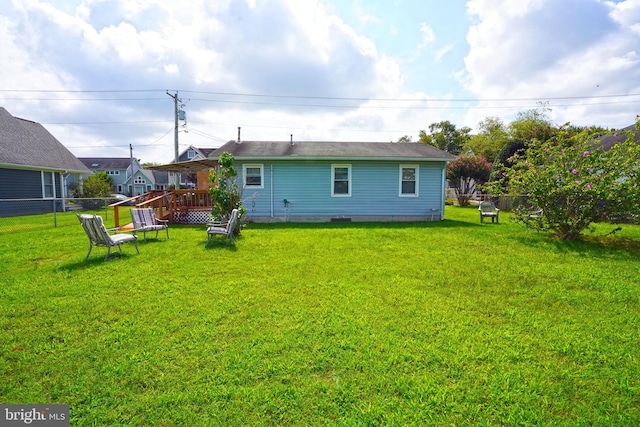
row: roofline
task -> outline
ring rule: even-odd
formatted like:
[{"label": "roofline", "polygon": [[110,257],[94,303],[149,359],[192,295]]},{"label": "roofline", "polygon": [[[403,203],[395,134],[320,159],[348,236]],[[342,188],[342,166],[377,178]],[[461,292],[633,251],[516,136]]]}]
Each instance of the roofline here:
[{"label": "roofline", "polygon": [[0,168],[11,169],[31,170],[40,171],[57,172],[73,174],[87,174],[93,172],[90,170],[71,170],[67,169],[42,166],[24,165],[18,164],[4,163],[0,163]]},{"label": "roofline", "polygon": [[336,161],[361,161],[365,160],[378,161],[426,162],[447,162],[454,161],[456,157],[444,158],[414,157],[391,157],[387,156],[383,157],[377,156],[234,156],[234,159],[243,161],[286,160],[313,160]]}]

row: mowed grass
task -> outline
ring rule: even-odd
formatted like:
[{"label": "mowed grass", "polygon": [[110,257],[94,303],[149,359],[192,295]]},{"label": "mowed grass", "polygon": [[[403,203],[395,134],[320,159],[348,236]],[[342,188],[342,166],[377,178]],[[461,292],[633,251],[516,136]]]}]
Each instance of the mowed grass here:
[{"label": "mowed grass", "polygon": [[85,263],[88,241],[80,225],[4,233],[0,239],[0,403],[62,403],[71,405],[71,425],[546,425],[640,426],[640,226],[626,226],[614,235],[604,236],[614,226],[600,225],[594,235],[577,242],[561,242],[511,222],[503,212],[501,224],[480,223],[476,209],[447,207],[445,221],[436,223],[248,225],[234,246],[218,240],[207,249],[204,227],[173,226],[169,238],[140,242],[140,255],[131,244],[104,263],[104,248],[96,248]]}]

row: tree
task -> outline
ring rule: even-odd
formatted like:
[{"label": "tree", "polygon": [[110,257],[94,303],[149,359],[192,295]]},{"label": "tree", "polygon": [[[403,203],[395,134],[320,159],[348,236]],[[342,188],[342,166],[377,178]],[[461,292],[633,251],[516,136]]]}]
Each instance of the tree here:
[{"label": "tree", "polygon": [[516,119],[509,124],[508,129],[510,139],[524,141],[525,143],[536,139],[539,141],[545,141],[553,137],[556,132],[556,128],[548,118],[545,110],[538,110],[534,109],[518,113]]},{"label": "tree", "polygon": [[[82,199],[101,198],[109,197],[113,190],[113,182],[111,177],[107,176],[106,172],[96,172],[83,180],[81,186],[82,190],[81,195]],[[82,206],[89,209],[96,209],[102,206],[104,203],[99,200],[82,200]]]},{"label": "tree", "polygon": [[446,176],[450,185],[454,190],[460,206],[468,206],[470,197],[475,193],[476,185],[481,185],[489,180],[491,169],[491,163],[481,156],[459,156],[455,161],[448,164]]},{"label": "tree", "polygon": [[509,180],[508,192],[528,195],[527,204],[515,209],[516,219],[527,222],[532,209],[541,209],[540,219],[531,225],[539,229],[552,231],[559,239],[574,240],[593,223],[600,221],[614,223],[622,219],[637,219],[640,211],[640,146],[628,138],[627,142],[616,144],[606,152],[597,145],[600,132],[587,128],[578,133],[561,128],[547,141],[535,140],[529,143],[523,156],[515,153],[512,166],[505,169],[503,178]]},{"label": "tree", "polygon": [[498,154],[509,141],[509,135],[507,127],[499,117],[488,117],[479,124],[479,132],[475,135],[471,136],[468,142],[463,148],[469,150],[475,154],[483,156],[489,161],[494,163]]},{"label": "tree", "polygon": [[471,129],[467,127],[462,127],[461,129],[457,129],[455,125],[448,121],[442,121],[437,123],[432,123],[429,127],[430,134],[428,134],[423,130],[420,131],[419,137],[419,141],[436,147],[455,155],[460,154],[462,148],[470,138]]},{"label": "tree", "polygon": [[213,216],[220,219],[229,219],[233,209],[239,209],[239,214],[234,233],[236,235],[240,233],[242,219],[246,210],[242,205],[242,192],[240,184],[238,182],[237,171],[234,165],[234,155],[224,152],[218,157],[218,170],[211,169],[209,173],[210,180],[213,184],[209,190],[213,202],[212,213]]},{"label": "tree", "polygon": [[398,141],[400,143],[411,143],[412,141],[412,137],[407,135],[403,135],[405,136],[400,137]]}]

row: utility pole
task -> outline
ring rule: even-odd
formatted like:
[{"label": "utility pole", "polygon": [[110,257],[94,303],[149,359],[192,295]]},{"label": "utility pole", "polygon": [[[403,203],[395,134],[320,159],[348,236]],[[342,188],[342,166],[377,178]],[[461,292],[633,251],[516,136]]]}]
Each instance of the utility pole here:
[{"label": "utility pole", "polygon": [[[175,92],[175,94],[172,94],[167,91],[167,95],[173,98],[174,102],[174,120],[175,124],[174,131],[174,140],[175,158],[175,162],[178,163],[179,161],[179,139],[178,135],[179,131],[178,106],[178,102],[182,102],[178,97],[178,91]],[[180,179],[179,180],[180,174],[178,173],[174,174],[175,184],[175,190],[179,189]]]},{"label": "utility pole", "polygon": [[133,157],[133,151],[132,144],[130,144],[130,162],[131,172],[130,181],[132,190],[131,192],[131,196],[137,195],[135,193],[134,174],[135,176]]}]

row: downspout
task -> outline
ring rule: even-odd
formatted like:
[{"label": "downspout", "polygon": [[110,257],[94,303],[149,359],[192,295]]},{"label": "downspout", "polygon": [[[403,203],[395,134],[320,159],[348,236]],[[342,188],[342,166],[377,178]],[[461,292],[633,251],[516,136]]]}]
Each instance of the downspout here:
[{"label": "downspout", "polygon": [[270,164],[270,204],[271,218],[275,217],[274,216],[274,191],[273,168],[273,164]]},{"label": "downspout", "polygon": [[441,206],[440,210],[441,214],[440,216],[440,220],[443,220],[444,216],[444,212],[446,196],[446,171],[448,162],[445,162],[444,167],[442,170],[442,175],[441,196]]}]

